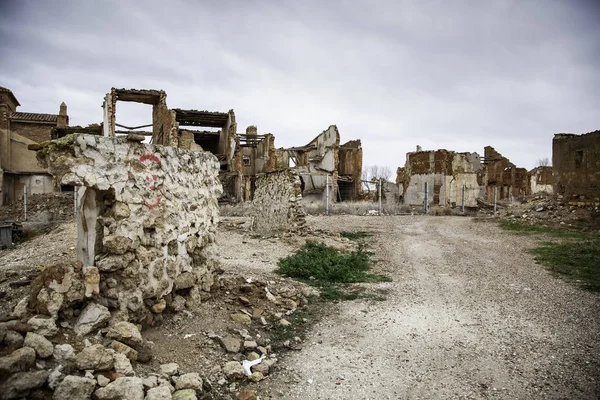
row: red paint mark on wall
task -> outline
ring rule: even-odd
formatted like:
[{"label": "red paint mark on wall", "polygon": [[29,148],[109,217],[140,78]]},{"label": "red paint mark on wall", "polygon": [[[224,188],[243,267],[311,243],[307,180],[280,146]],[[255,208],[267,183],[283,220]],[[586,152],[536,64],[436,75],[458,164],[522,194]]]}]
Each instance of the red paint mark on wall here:
[{"label": "red paint mark on wall", "polygon": [[161,166],[161,161],[156,155],[152,154],[144,154],[146,155],[142,155],[139,159],[141,163],[142,162],[146,161],[146,160],[155,162],[156,163],[160,166]]},{"label": "red paint mark on wall", "polygon": [[[145,179],[148,185],[148,189],[151,191],[157,190],[158,176],[153,174],[154,175],[147,175]],[[153,197],[152,199],[144,199],[145,205],[150,209],[154,209],[159,205],[161,201],[161,196],[156,196],[154,197],[150,195],[147,197]],[[160,159],[156,155],[150,154],[146,154],[139,157],[140,162],[148,161],[156,163],[159,167],[162,165]]]}]

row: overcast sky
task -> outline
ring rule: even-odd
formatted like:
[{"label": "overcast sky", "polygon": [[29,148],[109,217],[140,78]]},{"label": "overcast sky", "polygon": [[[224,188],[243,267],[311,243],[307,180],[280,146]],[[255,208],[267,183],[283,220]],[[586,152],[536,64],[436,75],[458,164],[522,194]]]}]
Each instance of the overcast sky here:
[{"label": "overcast sky", "polygon": [[[57,113],[61,101],[67,102],[71,126],[102,121],[102,98],[112,87],[165,89],[169,107],[220,111],[235,110],[240,134],[252,123],[258,126],[259,133],[274,133],[277,147],[302,146],[333,123],[339,127],[342,143],[357,138],[362,140],[365,165],[385,165],[394,170],[405,163],[406,153],[416,148],[483,152],[483,147],[489,144],[519,166],[533,169],[538,159],[551,156],[552,136],[559,132],[583,133],[600,129],[600,3],[592,0],[352,1],[315,0],[231,1],[101,1],[62,1],[0,0],[0,85],[11,89],[22,105],[20,111]],[[117,104],[117,122],[133,125],[151,123],[151,106]]]}]

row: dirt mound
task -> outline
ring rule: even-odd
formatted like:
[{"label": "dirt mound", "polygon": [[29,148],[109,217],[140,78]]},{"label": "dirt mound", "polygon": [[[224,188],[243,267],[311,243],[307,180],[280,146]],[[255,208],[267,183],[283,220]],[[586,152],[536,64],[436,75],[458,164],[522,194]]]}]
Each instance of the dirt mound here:
[{"label": "dirt mound", "polygon": [[[73,192],[64,192],[60,193],[32,194],[28,198],[27,210],[28,214],[28,220],[34,222],[41,222],[45,223],[54,222],[66,221],[73,218],[74,202]],[[12,220],[23,221],[25,218],[25,209],[23,199],[22,199],[11,204],[0,207],[0,220]]]}]

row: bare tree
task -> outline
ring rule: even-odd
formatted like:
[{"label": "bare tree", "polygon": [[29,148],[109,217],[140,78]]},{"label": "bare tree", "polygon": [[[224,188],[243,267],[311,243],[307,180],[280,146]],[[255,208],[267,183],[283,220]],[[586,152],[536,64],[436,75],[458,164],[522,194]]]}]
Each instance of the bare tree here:
[{"label": "bare tree", "polygon": [[548,157],[546,157],[537,160],[537,165],[535,165],[539,167],[542,166],[549,166],[551,165],[550,161]]},{"label": "bare tree", "polygon": [[372,166],[368,166],[363,169],[362,175],[362,179],[366,181],[372,181],[377,180],[380,178],[385,181],[390,181],[392,174],[392,169],[388,166],[382,166],[374,165]]}]

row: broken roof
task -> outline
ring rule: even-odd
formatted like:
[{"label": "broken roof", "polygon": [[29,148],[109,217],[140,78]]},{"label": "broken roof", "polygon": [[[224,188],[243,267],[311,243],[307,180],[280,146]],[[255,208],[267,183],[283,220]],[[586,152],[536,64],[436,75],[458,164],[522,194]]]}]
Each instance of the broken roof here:
[{"label": "broken roof", "polygon": [[122,101],[131,102],[135,102],[147,104],[155,104],[159,102],[161,94],[165,94],[165,92],[161,90],[137,89],[123,89],[112,88],[112,91],[116,97],[117,100]]},{"label": "broken roof", "polygon": [[225,112],[215,112],[192,110],[172,109],[175,113],[175,119],[180,125],[222,128],[226,125],[229,118],[229,113]]},{"label": "broken roof", "polygon": [[32,121],[39,122],[56,123],[57,121],[58,115],[54,114],[35,113],[19,112],[12,112],[9,117],[11,120],[22,121]]},{"label": "broken roof", "polygon": [[13,99],[17,106],[20,106],[20,104],[16,98],[14,94],[10,89],[3,87],[0,86],[0,92],[4,92],[9,94]]}]

